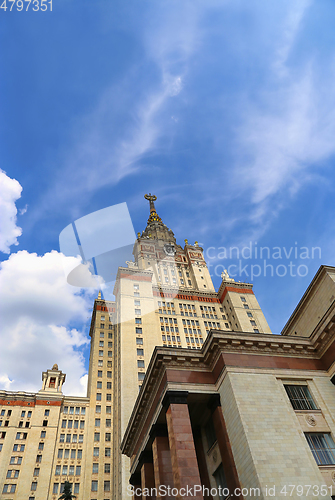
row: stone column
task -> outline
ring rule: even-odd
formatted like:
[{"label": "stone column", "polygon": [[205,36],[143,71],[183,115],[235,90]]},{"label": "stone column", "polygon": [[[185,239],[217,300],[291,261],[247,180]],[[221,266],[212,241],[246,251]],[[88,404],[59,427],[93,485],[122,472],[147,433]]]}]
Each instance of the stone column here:
[{"label": "stone column", "polygon": [[153,453],[149,451],[143,451],[139,458],[139,463],[141,471],[142,496],[142,500],[153,500],[156,498],[156,494],[151,495],[151,493],[155,487],[155,483],[153,461]]},{"label": "stone column", "polygon": [[[167,408],[166,415],[169,439],[174,485],[178,492],[174,497],[180,500],[184,498],[191,497],[198,500],[203,500],[203,496],[201,491],[194,492],[194,487],[197,486],[201,488],[201,483],[193,437],[187,402],[188,391],[167,391],[162,404]],[[187,488],[193,492],[189,495],[182,493],[187,492]]]},{"label": "stone column", "polygon": [[154,425],[151,430],[150,435],[153,439],[152,447],[153,457],[153,463],[155,487],[157,488],[157,498],[163,498],[166,500],[173,497],[171,496],[160,495],[159,490],[159,486],[173,488],[173,478],[169,444],[167,427],[164,425]]},{"label": "stone column", "polygon": [[[241,488],[237,472],[228,434],[221,406],[220,395],[216,394],[211,397],[208,406],[211,411],[215,431],[222,460],[222,463],[229,491],[231,492],[236,488]],[[245,498],[241,495],[233,497],[242,500]]]}]

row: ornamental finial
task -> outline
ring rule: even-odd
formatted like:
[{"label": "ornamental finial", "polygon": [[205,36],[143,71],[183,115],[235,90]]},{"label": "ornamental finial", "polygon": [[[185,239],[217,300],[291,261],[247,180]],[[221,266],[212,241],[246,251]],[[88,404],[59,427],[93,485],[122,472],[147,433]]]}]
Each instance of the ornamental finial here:
[{"label": "ornamental finial", "polygon": [[150,192],[149,195],[147,194],[144,195],[144,198],[148,200],[150,204],[150,213],[152,212],[156,212],[155,206],[153,202],[157,200],[157,196],[153,195],[152,196]]}]

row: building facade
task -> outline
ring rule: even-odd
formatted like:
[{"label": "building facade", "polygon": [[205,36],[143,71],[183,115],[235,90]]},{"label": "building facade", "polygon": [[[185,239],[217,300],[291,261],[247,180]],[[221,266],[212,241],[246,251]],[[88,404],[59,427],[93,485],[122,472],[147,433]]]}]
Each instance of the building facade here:
[{"label": "building facade", "polygon": [[[90,330],[91,343],[87,398],[63,396],[62,391],[65,376],[56,365],[42,375],[43,387],[37,394],[0,391],[0,497],[10,500],[57,500],[67,479],[78,500],[105,500],[130,498],[129,481],[136,486],[166,484],[182,486],[185,480],[210,486],[222,484],[263,487],[275,469],[276,459],[290,481],[293,474],[288,464],[295,463],[302,449],[304,458],[309,457],[302,480],[332,481],[333,465],[328,464],[327,474],[317,465],[305,441],[294,453],[277,443],[293,441],[308,425],[307,418],[316,420],[315,431],[334,436],[334,409],[333,386],[329,380],[333,370],[334,304],[335,289],[334,268],[322,267],[283,330],[283,337],[273,336],[249,283],[236,282],[224,271],[219,291],[215,290],[199,243],[180,245],[174,235],[157,214],[154,196],[146,195],[151,207],[146,229],[137,235],[133,250],[134,260],[119,268],[114,289],[115,301],[105,301],[100,292],[94,304]],[[289,407],[285,394],[287,385],[307,387],[315,401],[312,412],[298,414]],[[189,441],[192,456],[180,458],[180,441]],[[185,422],[187,432],[178,437],[174,428],[179,417]],[[285,418],[290,422],[290,432],[283,432]],[[186,458],[191,460],[183,469]],[[204,496],[214,500],[219,496]]]}]

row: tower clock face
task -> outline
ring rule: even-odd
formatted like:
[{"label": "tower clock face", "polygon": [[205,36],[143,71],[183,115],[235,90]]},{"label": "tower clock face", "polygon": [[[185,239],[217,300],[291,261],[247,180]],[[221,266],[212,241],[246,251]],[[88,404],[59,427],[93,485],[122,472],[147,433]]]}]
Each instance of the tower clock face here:
[{"label": "tower clock face", "polygon": [[163,248],[164,248],[164,251],[167,256],[174,256],[176,252],[176,250],[173,244],[165,244]]}]

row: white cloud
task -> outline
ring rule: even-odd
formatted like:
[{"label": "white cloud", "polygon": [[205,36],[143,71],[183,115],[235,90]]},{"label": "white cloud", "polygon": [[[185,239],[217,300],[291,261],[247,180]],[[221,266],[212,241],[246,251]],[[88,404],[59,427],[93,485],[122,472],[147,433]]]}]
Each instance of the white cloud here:
[{"label": "white cloud", "polygon": [[18,244],[17,238],[22,234],[21,228],[16,225],[17,217],[17,210],[15,204],[16,200],[20,198],[22,189],[21,185],[18,181],[7,176],[4,171],[0,170],[0,218],[1,222],[0,243],[0,251],[7,254],[10,254],[10,246]]},{"label": "white cloud", "polygon": [[282,31],[282,37],[278,46],[274,61],[273,68],[279,76],[287,76],[288,72],[286,67],[286,63],[291,50],[302,23],[305,13],[311,4],[311,0],[296,0],[290,4]]},{"label": "white cloud", "polygon": [[[54,363],[58,363],[59,367],[67,376],[63,391],[67,394],[86,395],[85,379],[86,371],[83,350],[90,343],[86,330],[74,326],[85,324],[89,317],[89,308],[92,304],[92,297],[84,294],[83,291],[67,284],[62,264],[62,255],[55,250],[40,257],[36,253],[31,254],[26,251],[21,251],[11,255],[7,261],[2,262],[0,273],[0,313],[2,320],[2,331],[0,339],[0,388],[11,390],[38,391],[41,387],[41,372],[52,367]],[[69,256],[68,259],[77,260]]]}]

